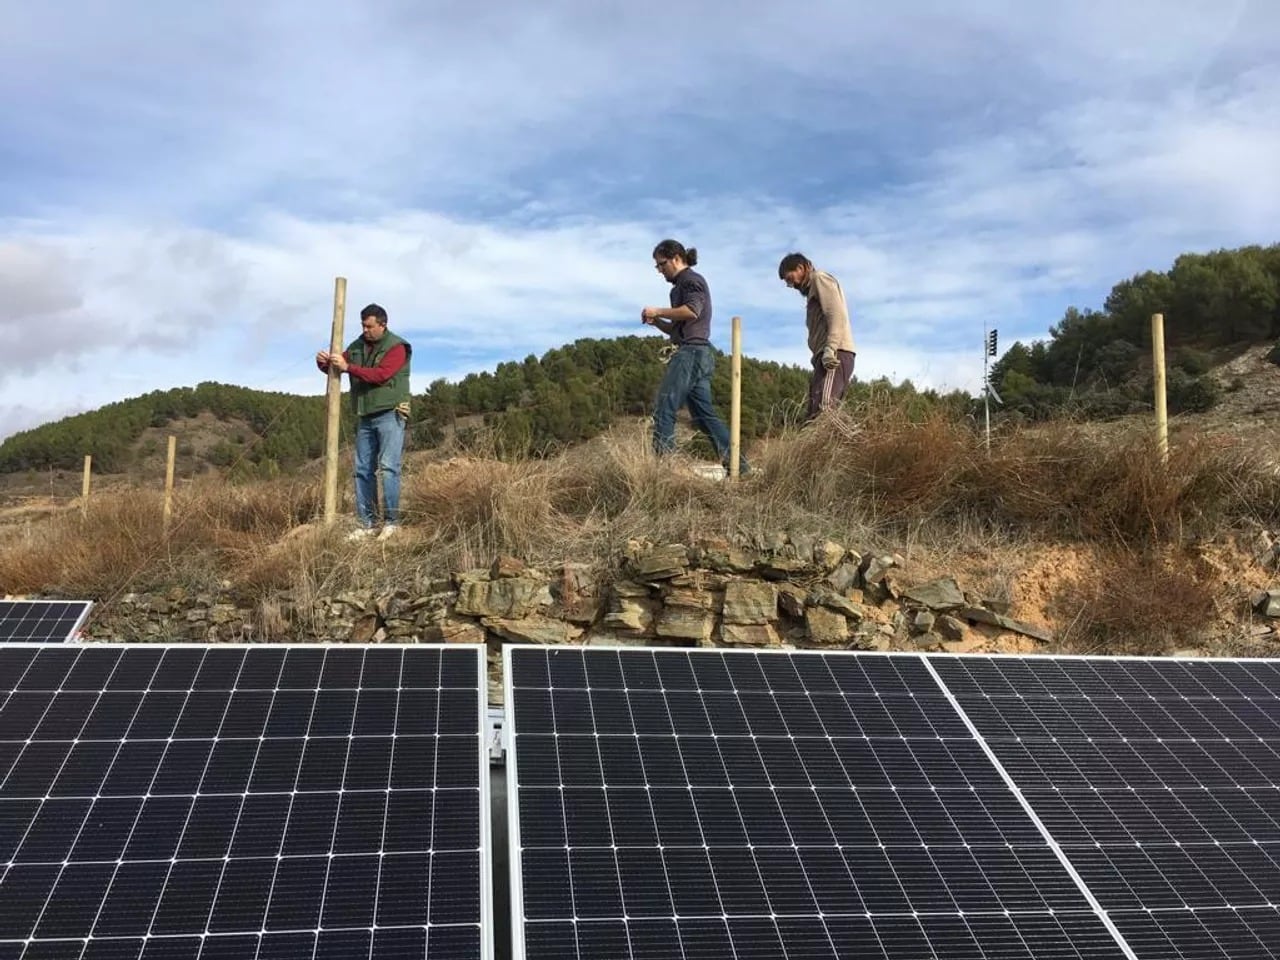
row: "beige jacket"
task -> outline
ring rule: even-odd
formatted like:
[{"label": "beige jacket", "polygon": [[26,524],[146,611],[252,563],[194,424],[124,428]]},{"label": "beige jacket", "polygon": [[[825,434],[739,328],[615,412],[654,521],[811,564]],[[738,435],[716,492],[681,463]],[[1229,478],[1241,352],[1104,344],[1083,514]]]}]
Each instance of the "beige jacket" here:
[{"label": "beige jacket", "polygon": [[838,280],[828,273],[815,268],[811,271],[806,295],[806,323],[808,331],[808,348],[816,359],[829,344],[834,349],[856,353],[846,301]]}]

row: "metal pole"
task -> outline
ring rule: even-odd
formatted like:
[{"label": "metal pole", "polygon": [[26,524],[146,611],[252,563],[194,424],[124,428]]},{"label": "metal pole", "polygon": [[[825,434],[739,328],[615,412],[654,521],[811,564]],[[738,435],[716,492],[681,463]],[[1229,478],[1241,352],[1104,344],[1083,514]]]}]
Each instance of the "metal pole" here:
[{"label": "metal pole", "polygon": [[168,438],[163,511],[163,520],[165,529],[168,529],[172,511],[172,501],[176,452],[176,436],[171,434]]},{"label": "metal pole", "polygon": [[990,450],[990,410],[989,406],[990,395],[988,365],[989,351],[989,334],[984,322],[984,333],[982,346],[984,362],[983,391],[985,423],[985,446],[988,454]]},{"label": "metal pole", "polygon": [[735,481],[739,478],[741,410],[741,317],[735,316],[731,319],[732,330],[730,438],[730,451],[729,478]]},{"label": "metal pole", "polygon": [[1157,430],[1157,441],[1158,451],[1162,462],[1168,462],[1168,437],[1165,352],[1163,324],[1163,314],[1152,314],[1151,322],[1153,361],[1154,396]]},{"label": "metal pole", "polygon": [[[327,527],[335,523],[337,512],[337,481],[339,446],[341,386],[341,373],[331,364],[328,371],[325,476],[325,504],[324,522]],[[330,353],[340,353],[343,348],[343,329],[345,313],[346,279],[338,276],[335,280],[333,315],[331,331]]]}]

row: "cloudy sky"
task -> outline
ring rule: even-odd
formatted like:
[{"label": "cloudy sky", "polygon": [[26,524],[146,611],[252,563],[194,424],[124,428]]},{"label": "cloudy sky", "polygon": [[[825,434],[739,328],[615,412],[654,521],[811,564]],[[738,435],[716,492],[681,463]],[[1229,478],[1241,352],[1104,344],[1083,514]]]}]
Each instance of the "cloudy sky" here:
[{"label": "cloudy sky", "polygon": [[853,312],[860,374],[975,390],[980,380],[983,322],[1000,328],[1001,344],[1044,335],[1069,304],[1098,307],[1113,282],[1148,268],[1165,269],[1179,252],[1280,241],[1280,4],[1272,0],[932,0],[643,4],[596,0],[363,0],[222,0],[213,4],[0,0],[0,336],[0,435],[130,395],[208,380],[313,394],[324,390],[310,357],[327,345],[335,275],[349,278],[347,334],[357,331],[359,306],[376,299],[415,346],[414,389],[584,337],[640,333],[639,309],[668,295],[648,255],[668,235],[697,246],[716,304],[715,342],[727,349],[730,314],[742,314],[747,354],[805,363],[801,301],[775,278],[780,254],[797,248],[842,279]]}]

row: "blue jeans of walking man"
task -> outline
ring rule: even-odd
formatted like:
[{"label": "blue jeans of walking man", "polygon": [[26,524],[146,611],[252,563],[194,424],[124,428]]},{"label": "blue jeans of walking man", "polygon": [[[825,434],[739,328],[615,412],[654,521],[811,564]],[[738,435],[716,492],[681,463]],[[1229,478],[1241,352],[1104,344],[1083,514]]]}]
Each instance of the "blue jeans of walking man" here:
[{"label": "blue jeans of walking man", "polygon": [[[710,382],[714,367],[714,356],[709,346],[695,345],[682,345],[671,358],[660,386],[654,413],[653,448],[660,455],[675,450],[675,424],[677,411],[687,403],[694,425],[710,438],[721,462],[727,470],[731,447],[728,429],[716,411],[712,401]],[[747,474],[749,467],[745,456],[739,456],[739,475]]]},{"label": "blue jeans of walking man", "polygon": [[405,424],[394,408],[358,418],[356,433],[354,474],[357,518],[361,528],[369,529],[374,526],[377,516],[377,472],[381,471],[385,509],[384,518],[387,525],[399,524],[400,474]]}]

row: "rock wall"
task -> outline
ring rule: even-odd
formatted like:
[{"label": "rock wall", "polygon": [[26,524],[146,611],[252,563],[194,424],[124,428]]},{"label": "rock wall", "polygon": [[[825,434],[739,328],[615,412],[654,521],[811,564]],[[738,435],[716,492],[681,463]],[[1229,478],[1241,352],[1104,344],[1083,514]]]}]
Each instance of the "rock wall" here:
[{"label": "rock wall", "polygon": [[255,604],[238,599],[230,584],[218,593],[192,593],[177,587],[162,593],[128,594],[98,613],[86,631],[88,640],[243,642],[428,642],[488,644],[494,700],[501,699],[498,668],[502,643],[862,649],[922,649],[964,651],[995,649],[998,639],[1015,634],[1026,645],[1053,640],[1045,629],[1009,618],[1007,603],[966,594],[952,577],[906,585],[899,556],[860,553],[835,542],[780,535],[750,546],[709,538],[691,545],[634,541],[625,544],[619,574],[605,578],[581,563],[535,569],[512,557],[498,557],[488,569],[468,570],[412,590],[395,585],[306,599],[285,592]]}]

